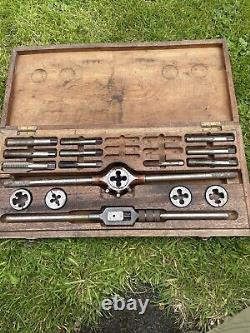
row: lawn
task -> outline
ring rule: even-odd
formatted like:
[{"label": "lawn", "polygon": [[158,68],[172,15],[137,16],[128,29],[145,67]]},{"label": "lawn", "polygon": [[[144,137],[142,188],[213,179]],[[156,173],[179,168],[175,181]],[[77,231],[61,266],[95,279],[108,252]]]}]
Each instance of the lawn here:
[{"label": "lawn", "polygon": [[[226,316],[236,313],[250,303],[250,241],[242,238],[212,239],[206,241],[192,238],[180,239],[88,239],[28,241],[20,240],[5,240],[0,242],[0,333],[38,333],[73,332],[72,328],[76,322],[95,324],[100,318],[100,300],[116,292],[121,293],[141,285],[151,285],[158,295],[157,302],[162,306],[174,309],[179,318],[179,322],[194,323],[203,331]],[[218,38],[225,37],[229,46],[238,105],[247,153],[248,163],[250,167],[250,77],[249,73],[250,67],[250,1],[187,0],[183,1],[171,0],[144,1],[140,0],[56,0],[0,0],[0,103],[2,107],[8,65],[12,48],[19,45],[35,45],[68,43],[136,41],[150,41]]]}]

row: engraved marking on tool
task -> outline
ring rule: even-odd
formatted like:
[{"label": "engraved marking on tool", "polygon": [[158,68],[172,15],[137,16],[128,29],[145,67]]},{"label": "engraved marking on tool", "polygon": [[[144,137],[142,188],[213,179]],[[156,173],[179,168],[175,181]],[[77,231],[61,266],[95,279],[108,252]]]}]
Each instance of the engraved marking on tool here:
[{"label": "engraved marking on tool", "polygon": [[66,193],[61,189],[53,189],[48,192],[47,193],[45,197],[45,202],[48,208],[55,210],[58,209],[62,208],[65,204],[67,199]]},{"label": "engraved marking on tool", "polygon": [[209,186],[211,187],[207,188],[205,195],[207,202],[213,207],[221,207],[225,205],[227,203],[228,199],[228,194],[226,190],[221,186]]},{"label": "engraved marking on tool", "polygon": [[191,194],[190,190],[183,186],[177,186],[173,188],[170,193],[170,199],[173,205],[174,205],[177,207],[184,207],[188,206],[191,202],[192,198],[192,194]]},{"label": "engraved marking on tool", "polygon": [[19,189],[12,193],[12,194],[10,198],[10,204],[12,208],[19,211],[24,209],[28,207],[31,203],[32,202],[32,198],[31,193],[27,190],[23,189]]}]

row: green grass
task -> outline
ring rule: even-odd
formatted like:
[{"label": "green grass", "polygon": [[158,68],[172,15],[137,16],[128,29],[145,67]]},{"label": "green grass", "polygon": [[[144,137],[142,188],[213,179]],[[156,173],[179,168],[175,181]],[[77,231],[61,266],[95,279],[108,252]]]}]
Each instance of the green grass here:
[{"label": "green grass", "polygon": [[[173,307],[180,316],[180,320],[188,322],[195,321],[198,327],[206,330],[210,324],[237,312],[249,303],[250,289],[250,242],[246,239],[219,239],[205,240],[189,239],[92,239],[25,241],[0,241],[0,333],[61,332],[71,332],[75,321],[79,320],[83,323],[95,323],[100,315],[100,302],[105,296],[144,284],[152,285],[159,295],[158,303]],[[7,69],[12,48],[19,45],[34,45],[64,43],[177,40],[225,37],[229,45],[235,86],[245,143],[247,147],[247,159],[250,166],[250,101],[249,96],[250,78],[249,21],[250,1],[243,1],[161,0],[157,1],[129,0],[80,1],[74,0],[57,1],[47,0],[0,0],[0,102],[2,106]]]}]

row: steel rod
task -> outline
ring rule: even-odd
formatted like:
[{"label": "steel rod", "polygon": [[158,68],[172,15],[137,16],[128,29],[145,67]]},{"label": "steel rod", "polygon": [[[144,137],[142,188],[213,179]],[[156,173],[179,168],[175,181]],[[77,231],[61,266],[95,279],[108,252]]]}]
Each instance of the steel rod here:
[{"label": "steel rod", "polygon": [[102,149],[98,149],[94,150],[86,149],[82,151],[76,150],[67,150],[62,149],[59,154],[62,157],[74,157],[91,156],[101,156],[102,154]]},{"label": "steel rod", "polygon": [[239,165],[237,159],[219,160],[200,159],[193,159],[189,158],[187,161],[188,166],[198,167],[201,166],[209,166],[213,167],[228,166],[230,167]]},{"label": "steel rod", "polygon": [[225,147],[211,148],[213,149],[207,148],[201,148],[195,147],[189,148],[188,146],[187,150],[187,154],[190,155],[206,155],[223,154],[235,154],[236,152],[236,148],[234,147]]},{"label": "steel rod", "polygon": [[7,181],[4,183],[5,187],[25,187],[46,186],[62,186],[73,185],[71,186],[78,185],[93,185],[93,177],[80,177],[76,178],[69,178],[63,179],[65,178],[59,179],[39,179],[21,180]]},{"label": "steel rod", "polygon": [[4,157],[7,158],[49,158],[56,157],[57,153],[56,149],[46,150],[38,150],[20,149],[6,149],[4,152]]},{"label": "steel rod", "polygon": [[145,178],[145,182],[152,182],[171,181],[194,180],[215,179],[229,179],[236,178],[237,176],[237,172],[212,172],[210,173],[195,173],[175,174],[164,174],[146,175]]},{"label": "steel rod", "polygon": [[24,222],[22,223],[31,222],[77,222],[95,220],[100,220],[99,215],[93,214],[82,214],[74,215],[66,214],[68,215],[62,214],[64,215],[56,214],[25,214],[13,215],[9,214],[4,216],[4,222]]},{"label": "steel rod", "polygon": [[146,160],[144,163],[145,166],[154,166],[165,167],[182,166],[184,165],[184,161],[182,160],[168,160],[164,161],[154,160]]},{"label": "steel rod", "polygon": [[232,142],[236,139],[235,138],[233,134],[217,135],[202,135],[190,134],[185,136],[186,142]]},{"label": "steel rod", "polygon": [[230,213],[226,212],[184,212],[186,213],[180,212],[165,212],[167,213],[163,213],[160,215],[161,219],[166,220],[200,220],[219,219],[229,219],[230,217]]},{"label": "steel rod", "polygon": [[58,139],[55,137],[43,137],[38,138],[32,137],[17,137],[15,138],[7,138],[5,142],[5,145],[8,147],[35,146],[52,146],[57,145]]},{"label": "steel rod", "polygon": [[78,137],[80,138],[62,138],[60,141],[61,145],[98,145],[102,144],[102,138],[84,138]]},{"label": "steel rod", "polygon": [[59,164],[59,168],[63,169],[74,168],[98,168],[102,166],[102,161],[87,161],[83,162],[69,161],[60,161]]}]

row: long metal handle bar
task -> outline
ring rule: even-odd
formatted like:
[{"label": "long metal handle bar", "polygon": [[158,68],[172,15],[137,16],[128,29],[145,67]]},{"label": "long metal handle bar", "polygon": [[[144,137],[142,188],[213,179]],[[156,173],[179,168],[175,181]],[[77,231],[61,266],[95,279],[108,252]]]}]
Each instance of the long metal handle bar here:
[{"label": "long metal handle bar", "polygon": [[73,185],[71,186],[78,185],[90,185],[94,183],[94,177],[81,177],[77,178],[73,178],[43,179],[45,178],[39,179],[20,180],[8,181],[4,182],[5,187],[34,187],[39,186],[37,187],[44,186],[64,186]]},{"label": "long metal handle bar", "polygon": [[193,180],[198,180],[219,179],[229,179],[236,178],[237,176],[237,172],[206,172],[202,173],[194,173],[174,174],[158,174],[146,175],[145,178],[145,182],[148,183],[158,182],[165,181],[172,181]]},{"label": "long metal handle bar", "polygon": [[[68,213],[66,214],[18,214],[8,214],[3,217],[2,222],[12,223],[23,222],[23,223],[30,222],[77,222],[98,221],[106,223],[104,219],[101,215],[101,213],[77,214],[72,214]],[[164,212],[160,214],[160,222],[171,220],[223,220],[227,220],[232,218],[232,212],[226,212],[228,211],[220,212],[202,212],[198,211],[188,212]],[[140,221],[138,217],[137,219],[138,223]],[[145,209],[145,214],[147,213]]]},{"label": "long metal handle bar", "polygon": [[[96,176],[90,177],[65,178],[51,179],[45,179],[43,178],[39,179],[19,180],[15,180],[5,181],[4,184],[5,187],[25,187],[48,186],[57,186],[80,185],[98,185],[101,183],[107,185],[103,178]],[[172,174],[156,174],[139,176],[135,176],[135,182],[145,183],[149,183],[171,181],[195,180],[216,179],[231,179],[237,177],[237,172],[224,172],[194,173]]]}]

